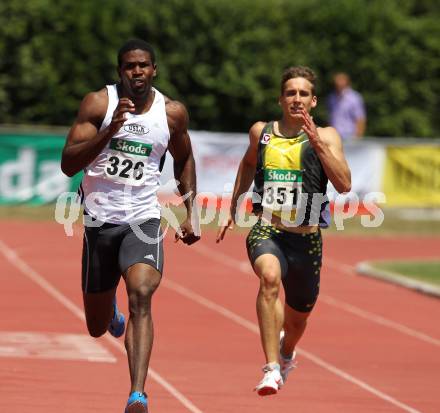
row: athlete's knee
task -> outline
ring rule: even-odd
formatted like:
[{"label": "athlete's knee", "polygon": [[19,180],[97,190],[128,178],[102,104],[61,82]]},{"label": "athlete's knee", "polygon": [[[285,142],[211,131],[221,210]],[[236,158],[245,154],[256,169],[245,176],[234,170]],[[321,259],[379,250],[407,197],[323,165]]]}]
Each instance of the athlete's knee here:
[{"label": "athlete's knee", "polygon": [[134,288],[130,289],[128,293],[129,303],[129,310],[132,315],[137,314],[145,314],[150,312],[151,302],[152,297],[158,286],[160,282],[152,282],[149,280],[139,285]]},{"label": "athlete's knee", "polygon": [[281,279],[280,275],[278,271],[268,269],[270,270],[263,271],[260,277],[260,291],[264,297],[269,298],[277,297],[278,295],[281,283]]},{"label": "athlete's knee", "polygon": [[263,271],[262,270],[260,277],[260,282],[262,286],[269,288],[279,288],[281,283],[281,276],[278,270],[274,269],[268,269]]},{"label": "athlete's knee", "polygon": [[[307,318],[312,311],[316,303],[318,296],[318,291],[314,291],[311,293],[306,291],[301,294],[297,292],[292,291],[292,288],[285,289],[286,305],[290,308],[296,312],[297,316],[293,316],[293,320]],[[289,311],[289,318],[292,316]]]}]

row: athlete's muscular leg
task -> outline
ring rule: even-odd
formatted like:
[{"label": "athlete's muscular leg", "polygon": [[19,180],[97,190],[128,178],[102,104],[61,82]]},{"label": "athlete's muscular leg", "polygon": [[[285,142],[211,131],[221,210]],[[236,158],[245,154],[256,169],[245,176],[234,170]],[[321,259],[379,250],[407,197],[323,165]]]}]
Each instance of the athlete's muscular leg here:
[{"label": "athlete's muscular leg", "polygon": [[130,266],[125,275],[126,286],[129,302],[129,317],[125,339],[125,345],[127,352],[131,383],[131,391],[143,391],[149,364],[153,341],[153,324],[151,312],[151,302],[153,293],[157,288],[161,280],[161,276],[159,272],[149,265],[141,263]]},{"label": "athlete's muscular leg", "polygon": [[259,323],[261,340],[267,363],[278,362],[279,346],[279,335],[283,322],[283,310],[281,302],[279,298],[279,293],[281,282],[281,269],[279,261],[277,257],[271,254],[263,254],[256,259],[253,266],[256,273],[260,280],[260,286],[256,302],[257,314]]},{"label": "athlete's muscular leg", "polygon": [[116,291],[116,287],[105,292],[95,293],[83,293],[83,298],[87,327],[90,335],[94,337],[100,337],[106,332],[113,315],[113,301]]},{"label": "athlete's muscular leg", "polygon": [[285,333],[281,350],[282,355],[287,356],[287,357],[291,355],[304,332],[307,324],[307,320],[311,312],[300,312],[294,309],[287,304],[285,304],[284,313],[284,329]]}]

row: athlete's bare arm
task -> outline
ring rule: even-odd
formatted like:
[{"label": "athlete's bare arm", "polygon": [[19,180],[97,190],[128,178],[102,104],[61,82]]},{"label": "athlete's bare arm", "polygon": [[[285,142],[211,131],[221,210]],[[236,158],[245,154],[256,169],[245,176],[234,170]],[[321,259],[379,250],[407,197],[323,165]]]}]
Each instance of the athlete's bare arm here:
[{"label": "athlete's bare arm", "polygon": [[184,105],[179,102],[166,98],[166,111],[169,129],[170,129],[170,140],[168,149],[174,160],[174,176],[178,183],[178,188],[181,195],[186,197],[184,202],[187,212],[187,219],[180,225],[181,234],[176,233],[176,240],[180,239],[186,244],[190,245],[200,239],[200,236],[194,234],[194,230],[191,223],[191,218],[193,203],[196,193],[196,180],[195,165],[190,138],[188,132],[188,126],[189,120],[187,111]]},{"label": "athlete's bare arm", "polygon": [[130,99],[126,98],[121,98],[117,107],[114,112],[112,121],[108,127],[98,133],[99,129],[107,111],[108,101],[108,96],[105,88],[97,92],[92,92],[86,95],[82,102],[76,119],[69,132],[62,155],[61,166],[62,171],[68,176],[73,176],[91,163],[102,150],[110,139],[120,128],[124,122],[126,112],[134,112],[135,108]]},{"label": "athlete's bare arm", "polygon": [[227,229],[232,229],[235,222],[235,217],[238,199],[248,190],[254,178],[256,169],[258,150],[258,144],[261,133],[266,123],[264,122],[257,122],[249,129],[249,145],[240,163],[237,173],[231,203],[230,213],[227,221],[218,230],[216,242],[220,242],[224,237]]},{"label": "athlete's bare arm", "polygon": [[332,127],[321,128],[317,128],[308,112],[303,109],[303,118],[304,122],[303,129],[307,133],[310,142],[314,148],[319,158],[327,176],[335,188],[339,193],[351,191],[351,173],[344,155],[342,141],[336,129]]}]

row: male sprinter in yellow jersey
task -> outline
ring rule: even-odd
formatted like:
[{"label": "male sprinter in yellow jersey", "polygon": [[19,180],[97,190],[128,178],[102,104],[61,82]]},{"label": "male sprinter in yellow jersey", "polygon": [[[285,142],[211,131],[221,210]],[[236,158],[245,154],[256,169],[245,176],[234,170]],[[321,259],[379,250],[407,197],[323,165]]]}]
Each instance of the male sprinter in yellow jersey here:
[{"label": "male sprinter in yellow jersey", "polygon": [[[266,361],[263,368],[264,376],[255,389],[261,396],[275,394],[286,381],[289,371],[295,367],[295,347],[303,334],[310,314],[318,297],[322,256],[322,243],[320,227],[328,226],[328,213],[325,195],[328,179],[339,193],[351,190],[351,174],[344,156],[340,137],[333,127],[317,128],[309,113],[317,104],[315,89],[316,76],[308,67],[291,67],[282,74],[280,103],[282,110],[282,120],[267,122],[256,122],[249,131],[250,144],[240,164],[234,188],[228,221],[218,231],[217,242],[223,239],[227,229],[232,229],[235,222],[238,198],[246,192],[254,179],[253,198],[253,211],[259,218],[247,237],[247,251],[254,270],[261,282],[257,298],[257,310],[261,339]],[[279,295],[281,281],[284,287],[286,300],[283,308]]]}]

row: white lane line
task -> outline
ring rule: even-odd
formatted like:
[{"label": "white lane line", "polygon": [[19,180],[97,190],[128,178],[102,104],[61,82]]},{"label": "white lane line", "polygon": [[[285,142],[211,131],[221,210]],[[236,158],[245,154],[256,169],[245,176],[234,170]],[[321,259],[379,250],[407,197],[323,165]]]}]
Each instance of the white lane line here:
[{"label": "white lane line", "polygon": [[69,334],[47,333],[28,331],[13,331],[9,332],[3,331],[0,334],[0,357],[4,357],[58,360],[78,360],[92,362],[97,362],[116,363],[117,359],[103,346],[99,342],[88,335],[82,334]]},{"label": "white lane line", "polygon": [[324,265],[328,267],[333,268],[346,274],[350,276],[354,276],[356,273],[356,268],[353,266],[347,264],[341,263],[335,260],[324,256],[323,259],[323,265]]},{"label": "white lane line", "polygon": [[[403,324],[391,320],[342,301],[325,294],[320,294],[319,300],[326,304],[337,308],[341,310],[345,311],[374,323],[393,329],[399,332],[433,345],[440,346],[440,340],[424,333],[413,329]],[[193,246],[193,250],[223,265],[226,265],[242,272],[246,274],[250,274],[254,275],[252,268],[248,262],[233,258],[228,255],[202,244]]]},{"label": "white lane line", "polygon": [[[173,386],[154,370],[150,366],[149,368],[148,375],[159,384],[163,387],[186,407],[190,411],[194,413],[204,413],[199,409],[188,399]],[[107,334],[103,338],[107,340],[111,345],[125,354],[125,348],[124,344],[114,337]]]},{"label": "white lane line", "polygon": [[332,297],[326,295],[322,295],[321,300],[325,303],[353,314],[365,319],[376,323],[396,330],[402,333],[413,337],[426,342],[440,347],[440,340],[437,339],[423,333],[419,332],[399,323],[390,320],[359,308],[350,304],[343,302]]},{"label": "white lane line", "polygon": [[192,250],[197,252],[218,262],[222,264],[225,264],[232,268],[237,269],[237,268],[244,273],[255,275],[249,262],[233,258],[231,256],[220,251],[218,251],[203,244],[196,244],[192,246]]},{"label": "white lane line", "polygon": [[[0,239],[0,247],[1,251],[8,261],[22,272],[21,273],[38,285],[51,296],[65,307],[81,320],[85,321],[85,316],[82,310],[67,297],[51,284],[42,276],[25,262],[15,251],[10,248]],[[162,386],[174,397],[180,402],[190,411],[194,413],[204,413],[199,409],[187,398],[153,369],[150,367],[148,373],[158,384]],[[125,355],[125,350],[124,345],[117,340],[117,339],[106,334],[104,338]]]},{"label": "white lane line", "polygon": [[[346,372],[327,362],[315,355],[297,346],[297,351],[305,358],[311,361],[341,378],[349,382],[358,386],[381,399],[386,401],[403,410],[410,413],[421,413],[420,411],[394,398]],[[210,300],[175,282],[165,278],[162,282],[165,287],[211,310],[216,312],[254,333],[259,335],[259,327],[254,323],[248,320],[220,305]]]}]

